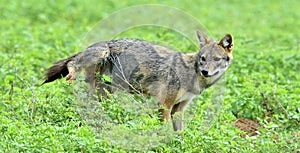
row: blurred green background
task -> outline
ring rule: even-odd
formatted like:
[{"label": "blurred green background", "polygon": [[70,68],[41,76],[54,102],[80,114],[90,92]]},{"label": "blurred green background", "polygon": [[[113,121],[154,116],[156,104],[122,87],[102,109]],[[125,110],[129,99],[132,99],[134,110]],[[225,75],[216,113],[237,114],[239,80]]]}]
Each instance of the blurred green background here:
[{"label": "blurred green background", "polygon": [[[290,0],[286,1],[272,0],[260,1],[256,0],[248,1],[229,0],[223,1],[202,0],[196,1],[116,1],[98,1],[94,0],[86,1],[72,0],[58,1],[38,1],[34,0],[14,1],[8,1],[0,0],[0,26],[1,30],[0,49],[0,83],[1,87],[0,116],[0,152],[124,152],[133,151],[156,152],[300,152],[300,76],[300,56],[299,52],[300,42],[300,6],[298,0]],[[208,90],[198,98],[192,107],[195,112],[195,116],[186,126],[184,140],[175,136],[163,140],[158,136],[148,135],[142,139],[147,143],[147,138],[157,140],[157,144],[143,148],[143,144],[133,147],[127,147],[121,144],[112,142],[98,135],[85,122],[76,111],[74,101],[73,86],[66,83],[63,79],[49,85],[39,86],[46,70],[53,62],[69,56],[79,51],[79,45],[84,37],[100,20],[121,9],[138,4],[161,4],[177,8],[194,16],[207,28],[213,38],[220,38],[226,33],[231,33],[235,39],[234,55],[235,59],[225,76],[226,88],[222,110],[217,120],[209,131],[201,132],[202,111],[212,97],[213,88]],[[155,119],[135,114],[129,109],[123,109],[124,102],[111,100],[100,104],[111,117],[123,120],[114,122],[123,128],[119,131],[113,129],[110,133],[122,136],[118,132],[131,134],[129,130],[158,128],[164,126]],[[173,44],[175,48],[189,52],[196,51],[197,47],[179,34],[167,29],[151,27],[137,27],[121,34],[118,38],[126,37],[135,38],[166,44]],[[247,119],[259,123],[260,127],[257,133],[252,135],[235,127],[235,121],[239,118]],[[198,29],[189,29],[193,31]]]}]

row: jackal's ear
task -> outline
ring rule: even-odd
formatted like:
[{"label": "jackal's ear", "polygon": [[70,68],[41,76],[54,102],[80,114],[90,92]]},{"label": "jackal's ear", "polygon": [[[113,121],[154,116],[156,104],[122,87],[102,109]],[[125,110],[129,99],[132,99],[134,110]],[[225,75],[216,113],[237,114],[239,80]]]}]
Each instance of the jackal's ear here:
[{"label": "jackal's ear", "polygon": [[219,45],[223,47],[226,51],[231,52],[233,48],[233,38],[231,34],[227,34],[220,40]]},{"label": "jackal's ear", "polygon": [[200,44],[200,48],[202,48],[204,45],[209,43],[209,41],[206,35],[199,31],[197,31],[197,36]]}]

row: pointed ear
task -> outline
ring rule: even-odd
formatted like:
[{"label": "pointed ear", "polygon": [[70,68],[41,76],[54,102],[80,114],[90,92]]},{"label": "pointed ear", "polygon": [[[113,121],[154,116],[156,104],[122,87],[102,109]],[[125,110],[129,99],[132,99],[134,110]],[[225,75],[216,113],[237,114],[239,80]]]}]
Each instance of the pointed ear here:
[{"label": "pointed ear", "polygon": [[200,44],[200,48],[202,48],[204,45],[209,43],[209,41],[206,35],[202,33],[199,31],[197,31],[197,36]]},{"label": "pointed ear", "polygon": [[233,38],[231,34],[227,34],[220,40],[219,45],[222,46],[227,52],[231,52],[233,48]]}]

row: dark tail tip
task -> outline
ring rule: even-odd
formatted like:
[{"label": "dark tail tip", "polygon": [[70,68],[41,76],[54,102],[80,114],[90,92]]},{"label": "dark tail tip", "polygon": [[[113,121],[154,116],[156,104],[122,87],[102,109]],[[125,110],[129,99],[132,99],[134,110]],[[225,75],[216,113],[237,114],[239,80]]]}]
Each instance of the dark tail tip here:
[{"label": "dark tail tip", "polygon": [[64,77],[69,73],[66,65],[61,65],[57,64],[59,65],[55,65],[49,68],[46,74],[46,78],[44,82],[42,84],[48,83]]},{"label": "dark tail tip", "polygon": [[66,59],[61,60],[57,62],[51,67],[47,70],[45,80],[41,85],[54,81],[57,79],[63,78],[63,77],[67,76],[69,72],[67,66],[68,62],[69,62],[75,58],[76,56],[80,54],[80,51],[79,53],[70,57]]}]

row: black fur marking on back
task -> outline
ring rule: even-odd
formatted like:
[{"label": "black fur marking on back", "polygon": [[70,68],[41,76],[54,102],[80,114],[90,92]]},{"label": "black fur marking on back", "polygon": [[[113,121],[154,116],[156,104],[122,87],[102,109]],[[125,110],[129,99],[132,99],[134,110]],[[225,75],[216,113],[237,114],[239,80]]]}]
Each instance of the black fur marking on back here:
[{"label": "black fur marking on back", "polygon": [[144,82],[146,82],[150,84],[150,83],[154,82],[159,81],[159,77],[157,75],[153,74],[154,75],[151,75],[146,78],[145,78]]}]

